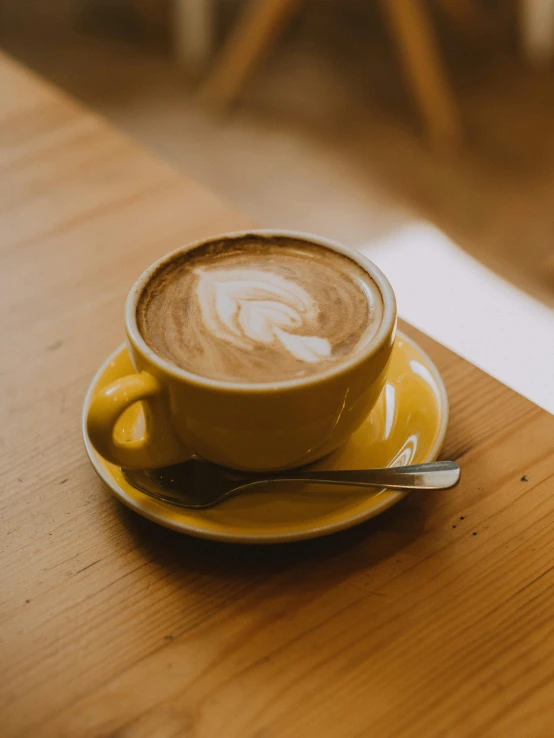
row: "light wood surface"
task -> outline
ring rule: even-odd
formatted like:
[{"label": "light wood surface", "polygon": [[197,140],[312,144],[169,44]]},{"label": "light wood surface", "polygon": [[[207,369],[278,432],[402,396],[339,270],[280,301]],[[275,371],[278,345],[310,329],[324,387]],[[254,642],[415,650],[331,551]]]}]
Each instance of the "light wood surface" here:
[{"label": "light wood surface", "polygon": [[111,497],[90,468],[80,439],[80,408],[90,378],[105,356],[122,340],[122,302],[136,275],[159,255],[189,239],[247,225],[242,217],[6,58],[0,57],[0,348],[0,529],[0,735],[5,736],[259,738],[334,736],[546,738],[552,735],[554,674],[554,418],[440,346],[409,328],[439,366],[449,391],[452,417],[443,456],[459,460],[464,480],[454,492],[413,496],[372,522],[329,538],[290,546],[262,548],[218,545],[176,535],[134,515]]}]

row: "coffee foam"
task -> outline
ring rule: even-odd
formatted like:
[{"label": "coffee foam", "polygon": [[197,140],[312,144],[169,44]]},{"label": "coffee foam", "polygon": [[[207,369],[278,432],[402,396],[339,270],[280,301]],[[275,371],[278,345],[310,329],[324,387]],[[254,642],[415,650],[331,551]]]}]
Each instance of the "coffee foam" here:
[{"label": "coffee foam", "polygon": [[266,270],[221,268],[209,270],[199,269],[195,271],[199,278],[196,287],[196,294],[204,327],[213,336],[245,351],[254,351],[258,345],[269,345],[279,340],[283,351],[287,351],[299,361],[313,363],[331,355],[331,345],[328,339],[313,335],[305,335],[300,332],[315,327],[319,311],[317,303],[301,286],[275,273]]},{"label": "coffee foam", "polygon": [[179,255],[164,265],[153,275],[141,294],[137,308],[137,319],[140,332],[150,347],[161,356],[187,370],[206,377],[241,382],[270,382],[312,375],[351,357],[375,335],[383,318],[382,295],[370,276],[352,260],[323,247],[287,238],[266,238],[254,236],[216,242]]}]

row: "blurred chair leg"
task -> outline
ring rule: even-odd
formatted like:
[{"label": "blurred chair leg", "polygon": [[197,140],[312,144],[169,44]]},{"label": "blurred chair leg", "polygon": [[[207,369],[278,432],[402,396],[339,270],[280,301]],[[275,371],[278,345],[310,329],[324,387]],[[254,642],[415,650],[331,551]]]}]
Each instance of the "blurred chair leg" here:
[{"label": "blurred chair leg", "polygon": [[383,0],[404,66],[406,75],[432,140],[437,146],[452,147],[458,143],[461,137],[461,126],[456,106],[442,64],[429,19],[426,13],[423,0]]},{"label": "blurred chair leg", "polygon": [[533,63],[539,65],[548,63],[552,58],[554,50],[554,0],[522,0],[521,14],[522,42],[526,56]]},{"label": "blurred chair leg", "polygon": [[213,0],[174,0],[173,5],[174,10],[172,22],[173,26],[174,51],[177,62],[187,75],[193,78],[198,77],[205,69],[209,63],[213,47],[213,39],[214,13]]},{"label": "blurred chair leg", "polygon": [[231,105],[239,93],[247,77],[253,70],[256,63],[281,29],[302,0],[250,0],[244,13],[233,30],[220,55],[216,60],[214,68],[200,92],[200,99],[213,108],[224,109]]}]

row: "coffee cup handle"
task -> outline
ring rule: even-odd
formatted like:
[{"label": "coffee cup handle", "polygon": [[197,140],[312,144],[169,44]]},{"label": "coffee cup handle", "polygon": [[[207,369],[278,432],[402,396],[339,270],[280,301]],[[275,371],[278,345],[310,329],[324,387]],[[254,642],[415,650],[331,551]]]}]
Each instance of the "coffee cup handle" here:
[{"label": "coffee cup handle", "polygon": [[[145,371],[117,379],[95,394],[88,409],[87,418],[87,434],[96,451],[108,461],[124,468],[134,469],[141,468],[152,468],[170,465],[187,459],[190,455],[178,439],[170,423],[164,387],[155,377]],[[115,426],[122,413],[133,404],[140,401],[144,401],[145,421],[144,435],[141,439],[122,441],[114,437]]]}]

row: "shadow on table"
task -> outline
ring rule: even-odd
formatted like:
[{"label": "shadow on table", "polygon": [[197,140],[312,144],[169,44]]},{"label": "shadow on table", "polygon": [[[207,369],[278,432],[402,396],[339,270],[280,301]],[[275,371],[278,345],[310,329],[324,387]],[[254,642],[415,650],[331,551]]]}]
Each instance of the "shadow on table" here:
[{"label": "shadow on table", "polygon": [[114,511],[144,557],[165,570],[168,576],[182,577],[184,571],[222,580],[266,581],[271,577],[278,577],[282,586],[301,587],[312,586],[316,581],[317,587],[334,585],[362,569],[371,578],[371,569],[383,562],[399,556],[403,550],[423,533],[428,510],[432,510],[440,497],[440,493],[427,493],[423,496],[411,495],[380,516],[347,530],[324,537],[295,543],[263,545],[234,544],[204,540],[184,535],[159,526],[139,516],[114,500]]}]

